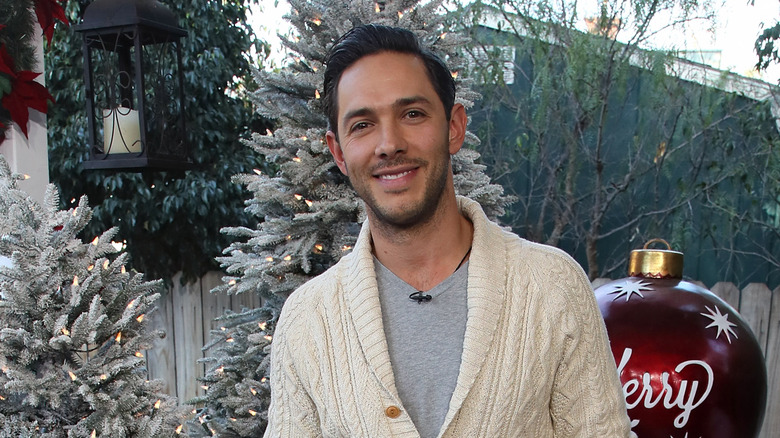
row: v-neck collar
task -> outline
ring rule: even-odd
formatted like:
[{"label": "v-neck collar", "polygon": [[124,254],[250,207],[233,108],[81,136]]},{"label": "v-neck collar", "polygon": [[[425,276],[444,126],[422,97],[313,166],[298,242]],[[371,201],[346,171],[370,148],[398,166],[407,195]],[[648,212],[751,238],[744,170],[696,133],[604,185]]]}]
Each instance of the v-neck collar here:
[{"label": "v-neck collar", "polygon": [[[459,375],[442,430],[446,429],[460,409],[483,366],[494,337],[498,321],[497,316],[504,304],[506,273],[506,249],[500,228],[488,220],[478,203],[463,197],[458,197],[459,208],[474,224],[474,234],[468,274],[468,315]],[[345,262],[341,269],[341,277],[346,303],[352,317],[362,351],[373,373],[382,385],[398,397],[384,332],[371,246],[369,223],[365,221],[352,254]]]}]

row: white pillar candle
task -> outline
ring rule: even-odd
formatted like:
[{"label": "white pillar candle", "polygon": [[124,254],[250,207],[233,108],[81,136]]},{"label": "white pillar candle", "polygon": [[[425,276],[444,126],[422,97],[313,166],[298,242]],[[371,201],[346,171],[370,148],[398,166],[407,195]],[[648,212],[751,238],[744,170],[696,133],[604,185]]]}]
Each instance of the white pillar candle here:
[{"label": "white pillar candle", "polygon": [[140,133],[138,111],[124,107],[118,107],[111,109],[103,109],[104,135],[104,152],[113,154],[130,153],[140,153],[142,149]]}]

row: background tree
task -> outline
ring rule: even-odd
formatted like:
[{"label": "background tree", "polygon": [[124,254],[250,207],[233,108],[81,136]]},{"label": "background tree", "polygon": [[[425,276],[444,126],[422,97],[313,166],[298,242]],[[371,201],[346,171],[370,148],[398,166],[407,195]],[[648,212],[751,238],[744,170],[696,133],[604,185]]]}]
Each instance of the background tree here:
[{"label": "background tree", "polygon": [[[214,292],[231,294],[250,293],[259,294],[265,302],[264,307],[225,315],[220,322],[224,329],[213,332],[208,370],[204,382],[208,389],[205,396],[194,401],[206,405],[196,414],[203,426],[194,426],[190,433],[223,436],[259,437],[266,425],[269,400],[268,355],[278,314],[285,299],[300,285],[330,267],[352,248],[365,215],[362,203],[334,164],[324,140],[327,124],[321,104],[323,62],[328,49],[338,37],[354,26],[365,23],[379,23],[409,28],[419,35],[424,43],[445,57],[455,73],[464,66],[457,50],[464,42],[463,37],[442,27],[441,2],[395,1],[359,2],[290,0],[291,12],[288,17],[296,35],[282,40],[296,60],[280,71],[256,71],[256,81],[259,87],[251,96],[259,115],[275,119],[276,129],[254,133],[250,144],[275,170],[269,174],[259,172],[237,176],[235,180],[246,185],[254,196],[247,202],[247,210],[260,221],[257,227],[230,227],[225,230],[236,241],[229,246],[220,260],[229,274]],[[454,157],[455,184],[458,192],[479,201],[491,217],[502,216],[506,202],[500,186],[491,184],[482,167],[474,162],[479,157],[475,151],[465,148]],[[457,74],[458,101],[469,107],[475,95],[462,74]],[[476,145],[476,137],[469,135],[471,145]]]},{"label": "background tree", "polygon": [[[474,112],[476,132],[483,141],[480,151],[492,177],[519,199],[506,216],[508,222],[521,236],[564,248],[581,262],[591,278],[623,275],[628,252],[654,237],[665,237],[688,255],[689,271],[698,267],[697,279],[741,281],[768,281],[768,273],[778,273],[779,239],[765,240],[778,230],[746,226],[740,215],[749,214],[765,222],[767,212],[750,206],[754,199],[767,199],[772,189],[765,175],[777,158],[777,133],[768,104],[718,89],[734,78],[723,77],[703,86],[686,79],[695,66],[664,52],[645,50],[646,41],[653,33],[694,20],[712,20],[711,11],[699,8],[697,1],[602,1],[592,15],[582,16],[575,2],[553,3],[529,0],[484,0],[460,10],[460,19],[475,41],[470,53],[484,98]],[[715,254],[707,268],[701,255]],[[752,257],[734,257],[741,252],[752,253]]]},{"label": "background tree", "polygon": [[84,196],[73,209],[59,211],[57,190],[49,186],[43,205],[38,204],[17,188],[5,159],[0,156],[0,306],[0,437],[17,438],[46,437],[50,438],[104,436],[175,437],[185,414],[171,397],[160,392],[161,382],[147,380],[142,351],[150,346],[157,333],[151,332],[144,321],[158,297],[159,281],[145,281],[142,274],[126,272],[127,253],[117,254],[112,242],[116,229],[108,230],[87,243],[75,237],[90,221],[91,211]]},{"label": "background tree", "polygon": [[[123,173],[84,170],[81,165],[88,155],[85,98],[80,35],[71,28],[57,29],[56,44],[49,47],[46,56],[47,85],[56,99],[48,118],[51,179],[61,188],[63,205],[73,205],[85,193],[94,205],[93,221],[84,229],[87,236],[113,226],[118,226],[118,238],[126,242],[133,266],[153,276],[170,280],[177,271],[183,271],[186,280],[218,268],[214,259],[229,240],[218,232],[224,224],[250,225],[250,216],[243,211],[241,186],[230,181],[232,176],[263,165],[256,156],[241,143],[253,125],[258,130],[264,121],[255,116],[243,90],[251,86],[250,67],[252,63],[246,54],[253,46],[261,56],[269,49],[254,37],[247,23],[248,9],[256,0],[226,0],[219,2],[218,7],[210,0],[162,0],[172,10],[188,34],[182,41],[186,103],[186,116],[191,154],[196,167],[182,177],[165,172]],[[89,0],[70,0],[66,10],[69,21],[78,25]]]}]

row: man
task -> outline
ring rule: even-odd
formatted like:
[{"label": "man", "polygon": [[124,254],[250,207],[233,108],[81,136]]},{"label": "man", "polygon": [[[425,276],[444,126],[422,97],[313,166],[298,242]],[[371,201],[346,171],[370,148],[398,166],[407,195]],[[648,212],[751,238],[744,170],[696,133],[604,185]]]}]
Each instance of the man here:
[{"label": "man", "polygon": [[629,437],[628,418],[606,332],[588,282],[579,266],[562,251],[523,240],[489,221],[477,203],[455,195],[450,159],[463,144],[467,121],[464,107],[454,102],[455,84],[445,64],[420,46],[413,34],[406,30],[370,25],[348,31],[331,49],[325,74],[325,105],[330,127],[326,140],[335,161],[365,203],[368,217],[352,253],[289,296],[279,319],[272,350],[271,379],[272,398],[266,437],[590,437]]}]

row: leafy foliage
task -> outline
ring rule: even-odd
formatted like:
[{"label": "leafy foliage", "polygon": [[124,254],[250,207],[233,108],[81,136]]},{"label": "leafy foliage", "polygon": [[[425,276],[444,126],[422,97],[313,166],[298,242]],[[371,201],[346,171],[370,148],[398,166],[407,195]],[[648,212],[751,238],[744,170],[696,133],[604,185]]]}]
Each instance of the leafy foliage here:
[{"label": "leafy foliage", "polygon": [[2,143],[11,121],[16,122],[26,137],[30,107],[46,114],[48,101],[51,97],[44,86],[32,80],[40,74],[33,71],[36,67],[34,40],[37,33],[43,32],[50,43],[56,20],[67,23],[62,8],[58,0],[0,0],[0,95],[2,99],[0,107],[0,143]]},{"label": "leafy foliage", "polygon": [[765,69],[771,64],[776,63],[780,63],[780,53],[778,48],[775,44],[780,40],[780,21],[774,25],[763,30],[757,39],[755,45],[756,54],[758,55],[757,67],[760,69]]},{"label": "leafy foliage", "polygon": [[[628,252],[654,237],[665,237],[688,254],[689,272],[706,281],[768,281],[767,275],[778,275],[778,258],[768,256],[778,244],[777,230],[760,225],[766,217],[760,206],[744,205],[742,192],[775,202],[769,191],[773,184],[765,165],[776,153],[778,134],[766,102],[722,89],[757,86],[757,82],[729,76],[713,79],[702,85],[688,81],[697,67],[675,58],[672,53],[644,51],[641,44],[660,19],[680,23],[690,19],[711,17],[710,11],[698,9],[697,1],[606,1],[592,18],[577,16],[572,2],[556,5],[528,0],[481,1],[459,12],[476,45],[469,49],[484,98],[472,114],[481,139],[483,158],[492,176],[520,201],[509,209],[508,222],[522,236],[564,248],[583,264],[591,277],[623,275]],[[579,22],[591,21],[590,33],[579,30]],[[738,252],[749,252],[759,258],[737,257]],[[708,264],[695,261],[715,253]],[[749,211],[755,222],[739,213]],[[489,29],[479,23],[493,23]]]},{"label": "leafy foliage", "polygon": [[83,196],[74,209],[58,210],[58,194],[54,186],[49,187],[43,205],[39,205],[17,188],[5,159],[0,157],[0,257],[5,262],[0,268],[0,426],[0,437],[31,436],[52,438],[106,436],[173,437],[185,414],[172,398],[160,392],[161,382],[147,380],[142,351],[150,346],[159,333],[151,332],[144,320],[158,298],[159,281],[145,281],[142,274],[126,272],[127,253],[117,255],[112,241],[117,229],[110,229],[86,244],[75,237],[89,222],[92,212]]},{"label": "leafy foliage", "polygon": [[[217,267],[214,259],[229,241],[218,230],[225,224],[247,225],[253,223],[242,207],[243,191],[239,185],[230,181],[231,176],[262,166],[255,154],[241,143],[251,128],[264,130],[265,122],[254,115],[250,104],[243,96],[245,87],[251,87],[250,62],[245,54],[254,45],[262,45],[253,36],[247,24],[247,9],[255,0],[224,0],[216,8],[210,0],[171,0],[162,2],[171,8],[188,34],[182,41],[186,115],[191,155],[197,167],[182,176],[168,172],[124,173],[84,170],[80,164],[88,157],[85,100],[80,36],[72,28],[56,30],[57,44],[49,48],[46,57],[47,82],[57,102],[48,115],[51,179],[59,185],[65,205],[73,205],[80,196],[87,194],[94,205],[93,221],[84,230],[88,234],[114,226],[118,227],[118,237],[126,242],[133,266],[155,277],[172,278],[177,271],[184,271],[183,280],[195,278]],[[66,11],[69,20],[77,25],[89,1],[71,0]]]},{"label": "leafy foliage", "polygon": [[[450,68],[456,71],[464,67],[457,50],[465,41],[461,34],[448,32],[442,25],[441,2],[395,1],[369,2],[313,1],[291,0],[292,12],[288,18],[297,35],[283,41],[297,59],[281,71],[256,71],[258,90],[251,95],[260,116],[276,118],[277,129],[253,133],[250,145],[278,170],[273,173],[264,172],[238,175],[234,180],[247,186],[254,196],[247,202],[247,210],[261,222],[255,228],[235,226],[224,229],[234,240],[220,260],[228,275],[214,292],[231,294],[248,293],[259,294],[265,303],[262,308],[227,314],[220,320],[224,330],[213,331],[207,373],[203,381],[208,387],[206,395],[193,401],[205,406],[196,413],[202,425],[196,421],[191,433],[237,437],[259,436],[266,426],[270,389],[267,381],[269,353],[277,317],[284,301],[296,288],[336,263],[354,245],[364,214],[363,205],[335,165],[325,143],[326,121],[319,98],[327,50],[338,37],[354,26],[365,23],[378,23],[409,28],[418,34],[423,43],[447,58]],[[479,153],[465,148],[453,157],[456,191],[479,201],[491,217],[502,216],[507,200],[501,187],[490,182],[478,160]],[[477,95],[470,89],[470,83],[459,74],[457,100],[469,108]],[[471,134],[468,139],[475,145],[478,140]]]}]

